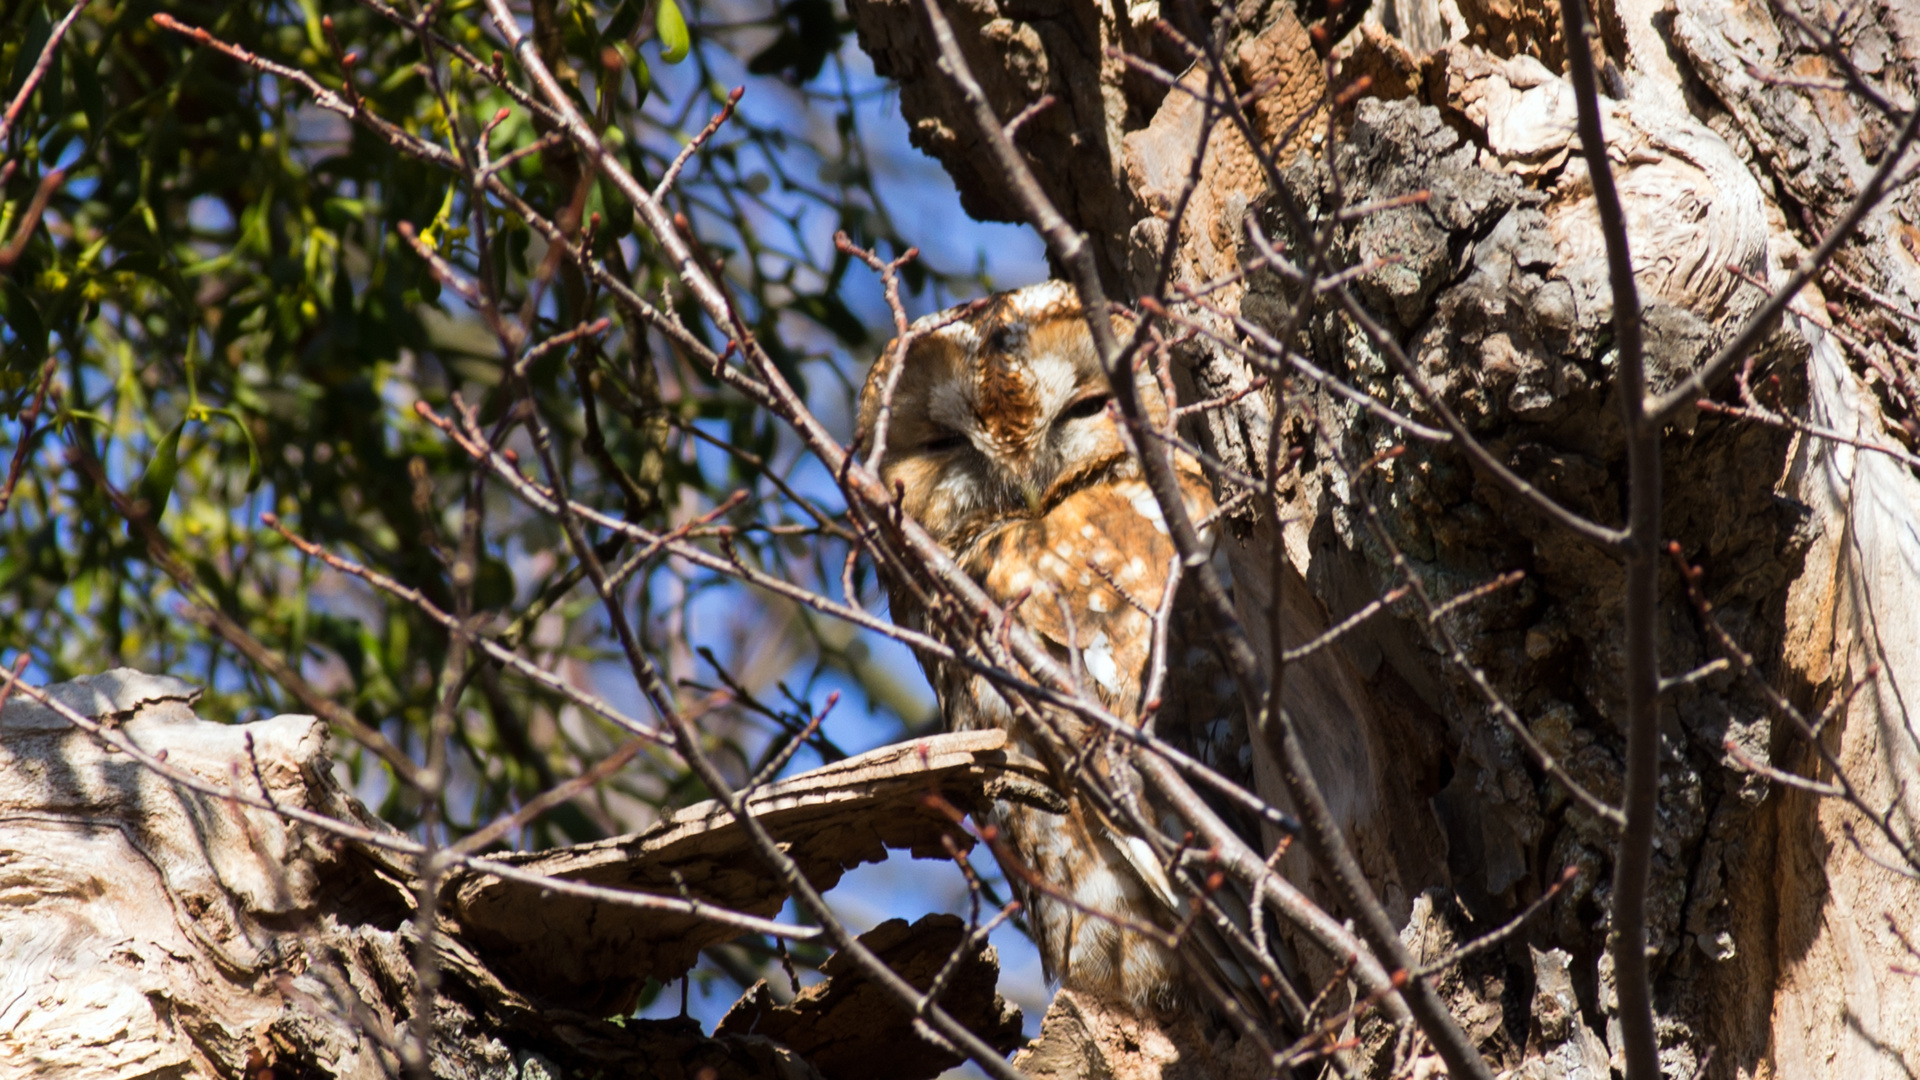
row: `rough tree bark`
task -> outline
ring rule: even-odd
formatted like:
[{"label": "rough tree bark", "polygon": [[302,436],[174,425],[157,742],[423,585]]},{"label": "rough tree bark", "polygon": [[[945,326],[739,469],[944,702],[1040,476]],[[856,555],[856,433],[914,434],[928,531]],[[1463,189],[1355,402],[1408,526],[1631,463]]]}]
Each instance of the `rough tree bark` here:
[{"label": "rough tree bark", "polygon": [[[1348,206],[1427,190],[1430,200],[1373,215],[1346,235],[1345,264],[1391,260],[1359,281],[1360,296],[1495,455],[1566,505],[1609,523],[1620,520],[1624,474],[1604,254],[1574,125],[1557,3],[1397,0],[1364,10],[1257,0],[1226,6],[963,0],[949,9],[973,72],[1004,119],[1052,95],[1016,136],[1048,197],[1094,242],[1105,287],[1117,297],[1151,292],[1168,243],[1174,281],[1197,286],[1244,264],[1249,210],[1279,239],[1287,229],[1243,140],[1223,125],[1205,145],[1198,189],[1178,237],[1166,225],[1202,135],[1202,105],[1125,63],[1136,56],[1205,86],[1158,20],[1197,40],[1207,21],[1264,141],[1284,139],[1287,196],[1310,211],[1332,205],[1324,118],[1287,125],[1362,74],[1373,89],[1334,119],[1332,157]],[[1920,985],[1901,939],[1920,907],[1916,883],[1875,863],[1887,850],[1857,810],[1742,769],[1742,758],[1826,781],[1834,776],[1748,680],[1721,672],[1662,697],[1662,781],[1649,930],[1664,1068],[1677,1076],[1911,1075],[1920,1065]],[[1318,774],[1384,900],[1425,954],[1506,919],[1571,866],[1575,881],[1529,934],[1449,977],[1444,990],[1492,1060],[1530,1076],[1603,1076],[1622,1067],[1606,943],[1611,831],[1536,769],[1421,619],[1380,618],[1286,676],[1291,711],[1309,725]],[[1599,11],[1611,96],[1603,105],[1645,305],[1653,390],[1676,386],[1717,347],[1808,254],[1881,162],[1893,129],[1831,82],[1842,74],[1788,15],[1766,3],[1622,0]],[[1704,573],[1701,586],[1764,680],[1812,716],[1865,683],[1821,733],[1838,764],[1901,831],[1913,825],[1920,658],[1920,483],[1901,461],[1820,438],[1705,413],[1676,421],[1664,444],[1667,533]],[[1278,428],[1307,454],[1284,480],[1284,536],[1246,525],[1228,551],[1244,620],[1257,635],[1269,596],[1281,596],[1288,645],[1304,641],[1397,583],[1389,540],[1444,598],[1517,568],[1526,580],[1448,617],[1464,652],[1577,782],[1617,804],[1622,781],[1621,568],[1608,557],[1531,513],[1452,450],[1410,442],[1404,457],[1355,479],[1314,446],[1316,425],[1299,409]],[[1755,354],[1754,383],[1777,376],[1782,405],[1810,423],[1868,443],[1912,443],[1887,412],[1911,416],[1884,378],[1845,356],[1833,321],[1899,331],[1867,289],[1909,314],[1920,308],[1920,237],[1910,188],[1873,210],[1835,263],[1857,286],[1811,285]],[[850,0],[849,9],[878,71],[898,77],[915,144],[945,164],[975,215],[1019,219],[908,0]],[[1851,63],[1901,108],[1913,107],[1920,10],[1900,3],[1790,12],[1841,35]],[[1303,335],[1312,360],[1405,413],[1432,416],[1357,330],[1328,304]],[[1206,416],[1205,445],[1241,473],[1266,475],[1273,398],[1256,394]],[[1662,580],[1661,672],[1676,677],[1720,656],[1673,569]],[[1372,415],[1324,392],[1311,407],[1350,460],[1408,441]],[[1226,349],[1192,345],[1181,358],[1187,388],[1206,398],[1247,386],[1254,374]],[[1214,293],[1216,307],[1270,327],[1291,297],[1271,274]],[[1297,851],[1287,870],[1333,900]],[[1301,18],[1347,17],[1311,38]]]}]

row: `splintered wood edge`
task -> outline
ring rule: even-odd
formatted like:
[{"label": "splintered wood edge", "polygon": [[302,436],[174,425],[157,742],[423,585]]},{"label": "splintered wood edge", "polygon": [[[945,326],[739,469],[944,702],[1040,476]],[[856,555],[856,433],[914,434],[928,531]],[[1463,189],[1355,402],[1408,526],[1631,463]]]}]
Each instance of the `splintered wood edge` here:
[{"label": "splintered wood edge", "polygon": [[[1018,767],[1016,754],[1000,754],[988,761],[981,757],[1005,750],[1007,739],[1004,731],[986,730],[950,733],[887,746],[769,785],[749,799],[749,811],[757,815],[839,802],[861,802],[890,795],[898,789],[903,778],[922,783],[956,772],[986,766]],[[664,814],[661,823],[641,835],[651,840],[656,832],[692,827],[699,830],[732,824],[732,815],[719,800],[710,800]]]},{"label": "splintered wood edge", "polygon": [[[791,820],[827,815],[814,826],[824,830],[838,818],[870,808],[892,807],[930,791],[966,787],[985,792],[987,785],[1000,777],[1044,784],[1048,773],[1039,762],[1008,750],[1005,732],[987,730],[949,733],[885,747],[768,785],[753,794],[748,803],[753,815],[778,831]],[[709,841],[716,849],[740,842],[732,814],[716,799],[667,813],[656,825],[640,833],[543,851],[492,856],[531,873],[570,877],[642,870],[647,863],[670,854],[674,863],[696,856]],[[451,907],[463,921],[474,918],[485,924],[483,897],[499,898],[502,892],[539,892],[539,888],[477,872],[458,872],[449,880]],[[782,836],[782,841],[804,841],[802,836]],[[698,896],[702,890],[695,884],[689,891]]]},{"label": "splintered wood edge", "polygon": [[[889,746],[763,787],[749,797],[751,813],[818,889],[830,889],[847,869],[885,858],[890,849],[939,856],[958,825],[927,797],[935,794],[963,813],[976,812],[1008,788],[1046,790],[1048,771],[1039,763],[1009,750],[1003,731],[949,733]],[[443,893],[449,931],[507,984],[537,1000],[601,1016],[631,1007],[631,998],[647,977],[675,978],[695,963],[700,950],[743,932],[728,920],[555,892],[539,883],[465,869],[449,875]],[[753,917],[771,918],[789,897],[784,883],[753,855],[745,828],[716,800],[672,812],[644,832],[570,847],[490,857],[543,880],[572,880],[622,892],[684,897]]]}]

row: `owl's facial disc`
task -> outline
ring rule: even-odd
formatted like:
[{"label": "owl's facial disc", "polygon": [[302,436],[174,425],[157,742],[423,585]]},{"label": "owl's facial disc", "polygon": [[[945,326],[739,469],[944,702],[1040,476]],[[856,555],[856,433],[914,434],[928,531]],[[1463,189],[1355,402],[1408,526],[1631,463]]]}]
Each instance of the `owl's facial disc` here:
[{"label": "owl's facial disc", "polygon": [[[914,343],[897,368],[877,367],[862,395],[862,422],[870,434],[890,401],[884,474],[888,486],[904,492],[909,513],[944,541],[954,541],[1001,521],[1045,515],[1075,490],[1133,468],[1116,418],[1106,409],[1113,396],[1072,291],[1056,284],[1009,294],[955,316]],[[1150,418],[1163,415],[1157,381],[1144,371],[1137,381]]]}]

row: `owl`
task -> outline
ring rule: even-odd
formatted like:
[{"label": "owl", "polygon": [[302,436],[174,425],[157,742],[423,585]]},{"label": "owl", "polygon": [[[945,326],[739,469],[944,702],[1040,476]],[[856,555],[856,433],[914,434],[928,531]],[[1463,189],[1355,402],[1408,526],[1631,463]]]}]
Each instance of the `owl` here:
[{"label": "owl", "polygon": [[[1216,761],[1236,757],[1227,721],[1237,714],[1231,682],[1193,605],[1176,592],[1161,652],[1155,651],[1155,613],[1162,609],[1175,551],[1160,510],[1110,404],[1113,395],[1072,287],[1053,281],[994,297],[982,307],[930,316],[904,356],[875,365],[860,396],[856,448],[864,455],[884,432],[881,477],[911,515],[1111,713]],[[1048,976],[1060,985],[1140,1010],[1169,1008],[1192,999],[1193,987],[1177,956],[1121,923],[1174,927],[1189,909],[1147,843],[1104,815],[1084,794],[1089,773],[1106,778],[1124,757],[1099,728],[1056,708],[1038,707],[1040,724],[1014,710],[989,680],[954,664],[922,658],[949,728],[1006,730],[1014,748],[1049,765],[1065,810],[1002,799],[987,819],[1021,866],[1005,868],[1021,900]],[[895,622],[938,636],[916,586],[881,564]],[[1178,452],[1174,461],[1189,516],[1204,524],[1215,505],[1207,480],[1192,456]],[[1135,381],[1148,418],[1163,426],[1169,405],[1156,378],[1141,370]],[[1151,665],[1164,667],[1154,701]],[[1178,837],[1182,830],[1167,816],[1161,828]]]}]

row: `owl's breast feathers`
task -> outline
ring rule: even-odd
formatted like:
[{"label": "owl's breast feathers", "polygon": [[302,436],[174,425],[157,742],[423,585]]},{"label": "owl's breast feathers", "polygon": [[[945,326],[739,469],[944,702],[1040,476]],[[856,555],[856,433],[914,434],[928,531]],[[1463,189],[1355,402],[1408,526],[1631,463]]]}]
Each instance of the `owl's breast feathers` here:
[{"label": "owl's breast feathers", "polygon": [[[1001,605],[1013,605],[1017,621],[1042,640],[1066,668],[1078,668],[1082,685],[1118,715],[1131,719],[1140,716],[1151,657],[1153,616],[1162,605],[1170,561],[1176,553],[1157,502],[1143,479],[1132,478],[1082,487],[1036,517],[1008,521],[981,535],[955,554],[959,563]],[[1197,467],[1186,461],[1180,476],[1189,515],[1197,521],[1213,509],[1213,499]]]},{"label": "owl's breast feathers", "polygon": [[[1234,736],[1235,691],[1191,602],[1164,603],[1175,552],[1159,506],[1135,468],[1075,490],[1036,516],[1003,522],[955,552],[959,563],[1115,715],[1136,725],[1146,721],[1153,663],[1166,666],[1152,715],[1157,733],[1229,775],[1240,779],[1244,741]],[[1172,929],[1187,910],[1152,850],[1125,822],[1109,821],[1079,789],[1095,775],[1133,788],[1154,827],[1177,836],[1184,826],[1143,791],[1124,758],[1092,751],[1102,743],[1098,731],[1064,710],[1041,708],[1037,714],[1051,731],[1033,732],[984,680],[956,668],[935,675],[950,721],[957,726],[995,726],[1007,729],[1024,752],[1051,762],[1068,805],[1064,814],[1002,801],[989,816],[1010,843],[1016,862],[1072,902],[1062,903],[1042,891],[1018,885],[1046,970],[1064,985],[1144,1009],[1203,1002],[1181,961],[1154,941],[1121,928],[1130,921]],[[1242,1007],[1261,1009],[1262,1002],[1208,926],[1200,926],[1198,959],[1209,980],[1243,997]],[[1187,513],[1198,523],[1215,505],[1196,462],[1182,456],[1177,462]],[[1154,657],[1154,616],[1166,608],[1165,656]],[[1010,865],[1008,875],[1019,883],[1023,871]]]},{"label": "owl's breast feathers", "polygon": [[[1078,680],[1078,685],[1118,718],[1138,726],[1152,720],[1155,733],[1244,786],[1250,781],[1251,764],[1236,686],[1203,615],[1184,590],[1194,587],[1191,578],[1180,584],[1184,594],[1168,605],[1166,593],[1176,552],[1157,502],[1136,469],[1129,474],[1078,489],[1038,516],[1006,522],[984,533],[955,553],[959,564]],[[1029,754],[1048,761],[1047,745],[1084,750],[1097,735],[1082,718],[1060,709],[1042,709],[1050,733],[1029,732],[985,681],[956,668],[931,672],[943,703],[967,701],[969,708],[949,711],[950,721],[978,727],[984,721],[1008,729]],[[1176,459],[1186,510],[1198,525],[1216,506],[1198,463],[1183,455]],[[1155,617],[1165,608],[1166,632],[1155,634]],[[1154,656],[1157,638],[1165,655]]]}]

